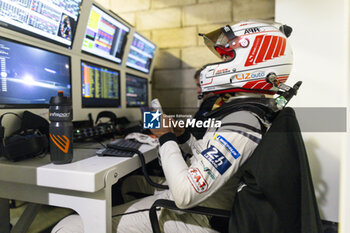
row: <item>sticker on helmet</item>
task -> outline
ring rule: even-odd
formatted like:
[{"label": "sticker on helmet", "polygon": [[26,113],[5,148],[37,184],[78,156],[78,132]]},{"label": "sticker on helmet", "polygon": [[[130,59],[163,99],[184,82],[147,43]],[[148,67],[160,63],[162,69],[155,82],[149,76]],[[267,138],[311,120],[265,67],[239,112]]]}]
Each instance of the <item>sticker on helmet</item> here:
[{"label": "sticker on helmet", "polygon": [[200,172],[198,168],[193,168],[188,170],[188,174],[187,177],[193,187],[197,193],[202,193],[208,190],[208,184],[206,180],[204,178]]},{"label": "sticker on helmet", "polygon": [[247,34],[260,32],[260,29],[258,27],[255,27],[246,29],[245,30],[244,34]]},{"label": "sticker on helmet", "polygon": [[221,175],[225,173],[227,169],[231,166],[231,164],[226,158],[215,146],[211,145],[210,147],[201,152],[201,153],[205,159],[209,161],[211,164]]},{"label": "sticker on helmet", "polygon": [[248,47],[249,43],[249,40],[246,38],[244,38],[239,41],[240,46],[244,48]]},{"label": "sticker on helmet", "polygon": [[220,142],[231,154],[235,159],[239,158],[240,157],[240,153],[236,150],[234,146],[226,140],[223,136],[217,134],[214,136],[214,140],[216,140]]},{"label": "sticker on helmet", "polygon": [[234,75],[233,78],[239,81],[253,79],[257,79],[264,78],[265,76],[265,72],[261,72],[257,71],[258,72],[250,73],[242,73]]}]

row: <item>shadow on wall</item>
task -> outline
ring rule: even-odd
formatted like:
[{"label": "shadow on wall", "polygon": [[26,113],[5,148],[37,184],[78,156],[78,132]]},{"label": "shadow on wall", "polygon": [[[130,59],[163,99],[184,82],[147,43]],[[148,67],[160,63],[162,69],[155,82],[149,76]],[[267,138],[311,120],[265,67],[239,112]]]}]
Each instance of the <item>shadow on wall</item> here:
[{"label": "shadow on wall", "polygon": [[[328,193],[329,189],[328,185],[327,184],[323,178],[321,167],[320,159],[318,156],[319,152],[316,151],[320,149],[320,146],[315,139],[311,138],[309,139],[304,139],[305,145],[307,149],[307,151],[311,172],[312,170],[312,178],[316,197],[319,208],[319,211],[322,219],[324,219],[325,213],[323,212],[321,207],[327,204],[326,201],[326,197]],[[327,152],[322,152],[325,153]]]},{"label": "shadow on wall", "polygon": [[[193,114],[196,112],[197,100],[196,85],[194,75],[197,69],[186,64],[186,68],[182,69],[176,69],[166,68],[168,65],[173,66],[179,65],[180,67],[184,66],[184,62],[179,58],[167,51],[164,51],[159,53],[156,62],[156,67],[163,67],[163,69],[155,69],[152,79],[152,92],[153,98],[157,98],[159,99],[165,113],[170,114]],[[208,49],[208,53],[210,52]]]}]

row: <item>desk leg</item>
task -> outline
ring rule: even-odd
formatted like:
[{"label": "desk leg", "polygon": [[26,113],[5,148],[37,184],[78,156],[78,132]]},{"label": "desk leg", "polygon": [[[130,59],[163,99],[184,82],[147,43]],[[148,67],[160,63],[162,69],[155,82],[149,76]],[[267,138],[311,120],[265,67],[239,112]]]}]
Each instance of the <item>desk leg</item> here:
[{"label": "desk leg", "polygon": [[53,193],[49,193],[50,205],[54,205],[69,208],[75,210],[79,214],[82,219],[84,228],[84,233],[112,233],[111,217],[112,215],[111,198],[111,194],[104,189],[96,193],[85,195],[84,197]]},{"label": "desk leg", "polygon": [[10,231],[10,216],[9,201],[8,199],[4,199],[0,198],[0,232],[9,233]]}]

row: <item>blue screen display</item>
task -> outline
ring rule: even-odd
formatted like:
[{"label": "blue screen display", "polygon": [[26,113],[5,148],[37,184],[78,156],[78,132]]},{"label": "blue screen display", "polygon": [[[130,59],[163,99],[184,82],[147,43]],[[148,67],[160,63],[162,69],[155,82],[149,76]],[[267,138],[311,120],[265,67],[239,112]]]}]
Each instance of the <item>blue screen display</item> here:
[{"label": "blue screen display", "polygon": [[38,107],[44,105],[48,105],[51,97],[57,95],[57,91],[63,91],[66,96],[71,96],[71,78],[70,57],[16,42],[0,38],[0,103],[1,107],[14,107],[24,105],[28,107]]}]

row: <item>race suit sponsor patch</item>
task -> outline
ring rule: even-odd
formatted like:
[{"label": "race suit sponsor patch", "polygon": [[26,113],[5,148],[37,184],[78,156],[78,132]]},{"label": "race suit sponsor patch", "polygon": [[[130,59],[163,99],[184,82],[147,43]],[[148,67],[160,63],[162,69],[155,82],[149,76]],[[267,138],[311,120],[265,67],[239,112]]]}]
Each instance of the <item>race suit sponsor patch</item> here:
[{"label": "race suit sponsor patch", "polygon": [[206,158],[212,165],[221,175],[225,173],[225,172],[231,165],[231,164],[226,158],[215,146],[211,145],[210,147],[200,153],[204,156],[202,157]]},{"label": "race suit sponsor patch", "polygon": [[194,169],[189,169],[187,177],[195,190],[198,193],[202,193],[208,190],[208,185],[206,181],[200,172],[198,168],[192,168]]},{"label": "race suit sponsor patch", "polygon": [[212,172],[208,167],[204,167],[203,170],[208,173],[208,174],[214,181],[216,178]]},{"label": "race suit sponsor patch", "polygon": [[236,160],[239,156],[240,158],[240,153],[235,149],[233,145],[226,140],[223,136],[216,134],[214,138],[214,140],[216,140],[220,142],[231,154]]}]

